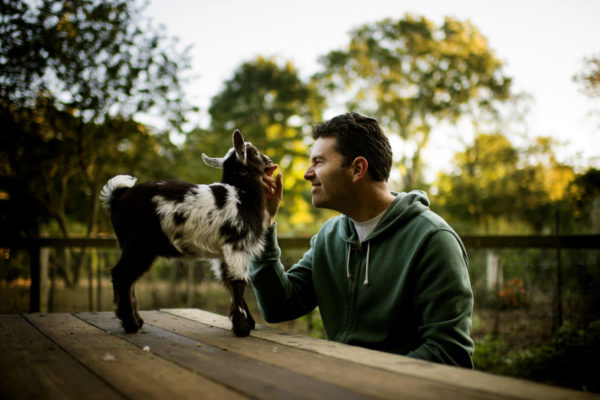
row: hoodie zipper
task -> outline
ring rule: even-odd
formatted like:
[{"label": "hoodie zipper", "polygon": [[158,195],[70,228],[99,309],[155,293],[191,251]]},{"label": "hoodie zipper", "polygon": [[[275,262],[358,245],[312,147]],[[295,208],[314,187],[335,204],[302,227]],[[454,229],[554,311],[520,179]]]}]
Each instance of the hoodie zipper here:
[{"label": "hoodie zipper", "polygon": [[[352,276],[358,276],[360,270],[361,260],[362,246],[357,246],[349,243],[349,247],[347,267],[348,278],[351,282],[350,302],[346,318],[346,322],[342,342],[346,342],[347,339],[353,328],[357,309],[358,291],[360,284],[360,279],[353,279]],[[353,252],[356,252],[357,258],[351,273],[350,269],[350,260]],[[351,275],[353,271],[355,275]]]}]

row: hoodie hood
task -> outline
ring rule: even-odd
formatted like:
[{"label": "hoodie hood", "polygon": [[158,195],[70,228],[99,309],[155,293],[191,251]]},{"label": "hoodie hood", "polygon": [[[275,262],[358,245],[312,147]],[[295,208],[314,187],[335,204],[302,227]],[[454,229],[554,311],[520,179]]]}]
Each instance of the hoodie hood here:
[{"label": "hoodie hood", "polygon": [[[430,203],[426,193],[420,190],[415,190],[408,192],[392,192],[395,198],[386,211],[376,227],[364,240],[368,242],[389,229],[390,227],[406,223],[411,219],[429,209]],[[343,214],[344,223],[339,224],[339,234],[342,239],[350,244],[358,244],[358,236],[355,230],[352,220],[347,216]]]}]

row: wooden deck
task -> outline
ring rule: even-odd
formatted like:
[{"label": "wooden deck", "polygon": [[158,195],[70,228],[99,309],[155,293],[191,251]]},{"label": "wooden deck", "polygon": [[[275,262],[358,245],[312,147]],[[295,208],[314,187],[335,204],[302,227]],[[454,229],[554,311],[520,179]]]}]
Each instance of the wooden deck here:
[{"label": "wooden deck", "polygon": [[48,314],[0,315],[0,399],[38,398],[51,399],[184,399],[358,399],[363,398],[416,399],[596,399],[600,396],[424,362],[408,358],[286,333],[278,330],[260,326],[247,338],[236,338],[231,332],[229,319],[193,308],[142,312],[146,324],[138,334],[125,334],[112,313]]}]

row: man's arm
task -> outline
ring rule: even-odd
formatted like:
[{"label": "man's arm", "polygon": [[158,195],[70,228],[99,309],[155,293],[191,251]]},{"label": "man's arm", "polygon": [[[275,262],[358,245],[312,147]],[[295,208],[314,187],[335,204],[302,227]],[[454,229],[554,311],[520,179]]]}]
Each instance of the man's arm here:
[{"label": "man's arm", "polygon": [[262,255],[251,261],[250,268],[250,279],[253,285],[261,313],[267,322],[279,322],[294,319],[307,313],[317,306],[312,283],[312,248],[305,254],[303,258],[286,273],[280,260],[281,252],[277,242],[275,219],[283,196],[283,187],[281,173],[273,178],[274,171],[278,166],[273,164],[263,176],[263,185],[266,196],[266,206],[269,217],[269,227],[265,237],[265,246]]},{"label": "man's arm", "polygon": [[312,248],[306,252],[301,260],[286,273],[280,259],[281,251],[277,243],[275,226],[272,226],[266,234],[266,245],[262,255],[250,262],[250,277],[258,302],[261,313],[266,321],[272,323],[285,321],[297,318],[309,312],[316,307],[316,298],[312,282]]},{"label": "man's arm", "polygon": [[417,317],[420,317],[419,335],[421,339],[420,346],[409,353],[408,356],[452,365],[457,365],[469,368],[473,367],[471,356],[474,350],[474,345],[470,336],[473,296],[468,274],[467,265],[463,251],[457,239],[451,231],[441,230],[432,235],[426,244],[417,269],[417,279],[415,304]]}]

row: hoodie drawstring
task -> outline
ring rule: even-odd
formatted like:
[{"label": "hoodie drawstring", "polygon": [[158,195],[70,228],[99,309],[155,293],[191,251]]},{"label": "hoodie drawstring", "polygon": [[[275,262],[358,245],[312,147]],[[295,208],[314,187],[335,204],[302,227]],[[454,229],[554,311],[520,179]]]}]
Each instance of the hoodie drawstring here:
[{"label": "hoodie drawstring", "polygon": [[370,252],[370,241],[368,241],[367,244],[367,250],[366,267],[365,276],[364,285],[369,285],[369,270]]},{"label": "hoodie drawstring", "polygon": [[[365,285],[369,285],[369,276],[370,254],[370,241],[367,241],[367,255],[366,262],[365,279],[363,283]],[[346,266],[348,279],[351,279],[350,266],[350,259],[352,246],[349,242],[348,245],[347,264]]]},{"label": "hoodie drawstring", "polygon": [[352,245],[349,243],[348,244],[347,264],[347,275],[348,279],[351,279],[350,268],[350,263],[351,249]]}]

